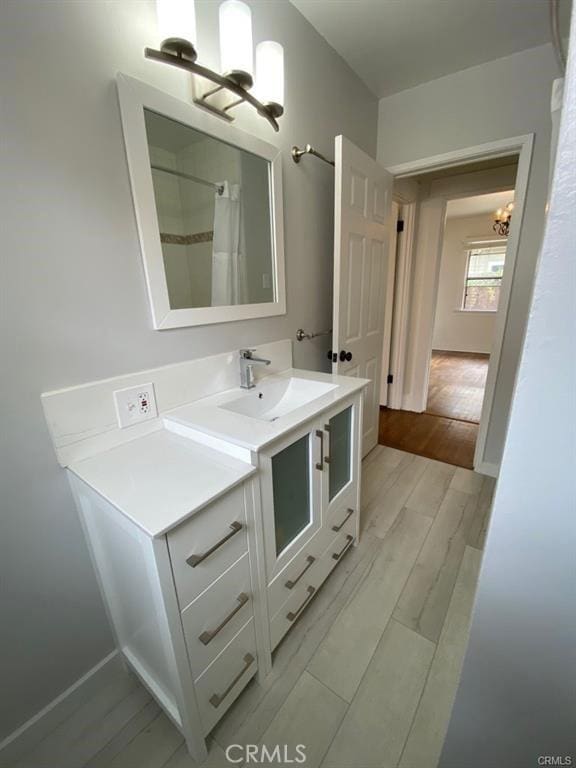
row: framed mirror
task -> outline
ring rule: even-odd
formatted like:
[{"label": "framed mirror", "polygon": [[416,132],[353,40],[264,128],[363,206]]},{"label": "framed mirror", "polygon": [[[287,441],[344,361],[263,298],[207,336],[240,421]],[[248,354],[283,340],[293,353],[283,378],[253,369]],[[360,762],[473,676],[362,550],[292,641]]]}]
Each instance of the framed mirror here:
[{"label": "framed mirror", "polygon": [[281,157],[277,148],[146,84],[124,75],[118,75],[119,100],[134,203],[154,327],[160,329],[217,323],[286,314],[284,265]]}]

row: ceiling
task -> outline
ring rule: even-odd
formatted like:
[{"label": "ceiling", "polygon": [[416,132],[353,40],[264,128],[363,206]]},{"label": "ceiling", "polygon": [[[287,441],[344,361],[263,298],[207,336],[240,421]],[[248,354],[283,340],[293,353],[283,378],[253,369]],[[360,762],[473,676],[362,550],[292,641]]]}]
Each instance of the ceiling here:
[{"label": "ceiling", "polygon": [[[548,0],[290,0],[293,4],[343,58],[377,97],[382,97],[469,67],[512,54],[550,41]],[[569,27],[570,0],[560,0],[560,27],[567,35]]]},{"label": "ceiling", "polygon": [[495,212],[498,208],[502,208],[508,203],[514,200],[514,190],[509,191],[500,192],[457,199],[448,201],[446,214],[447,218],[467,217]]}]

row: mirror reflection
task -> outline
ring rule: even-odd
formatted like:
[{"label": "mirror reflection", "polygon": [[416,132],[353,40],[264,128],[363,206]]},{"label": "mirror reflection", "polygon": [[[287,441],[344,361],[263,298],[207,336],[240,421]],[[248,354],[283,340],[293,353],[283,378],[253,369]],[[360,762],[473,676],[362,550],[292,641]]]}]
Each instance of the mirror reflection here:
[{"label": "mirror reflection", "polygon": [[271,216],[269,163],[264,159],[214,138],[145,108],[145,121],[165,272],[171,309],[265,303],[275,301]]}]

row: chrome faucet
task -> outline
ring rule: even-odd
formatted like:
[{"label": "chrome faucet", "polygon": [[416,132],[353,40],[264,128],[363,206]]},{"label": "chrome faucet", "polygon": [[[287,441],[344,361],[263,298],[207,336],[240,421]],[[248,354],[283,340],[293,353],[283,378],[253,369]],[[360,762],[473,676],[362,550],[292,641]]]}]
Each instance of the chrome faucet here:
[{"label": "chrome faucet", "polygon": [[271,361],[263,358],[253,357],[254,349],[241,349],[239,353],[240,357],[240,387],[246,389],[250,389],[255,387],[253,366],[256,364],[270,365]]}]

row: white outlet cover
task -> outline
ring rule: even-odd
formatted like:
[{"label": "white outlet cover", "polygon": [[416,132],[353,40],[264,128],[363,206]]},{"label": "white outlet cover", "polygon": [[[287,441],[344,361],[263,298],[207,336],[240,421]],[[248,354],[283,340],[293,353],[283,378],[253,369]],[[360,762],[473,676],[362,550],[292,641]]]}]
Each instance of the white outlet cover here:
[{"label": "white outlet cover", "polygon": [[115,405],[118,424],[120,428],[125,428],[144,421],[156,418],[158,414],[155,396],[154,387],[153,383],[145,383],[137,386],[114,391],[113,394]]}]

